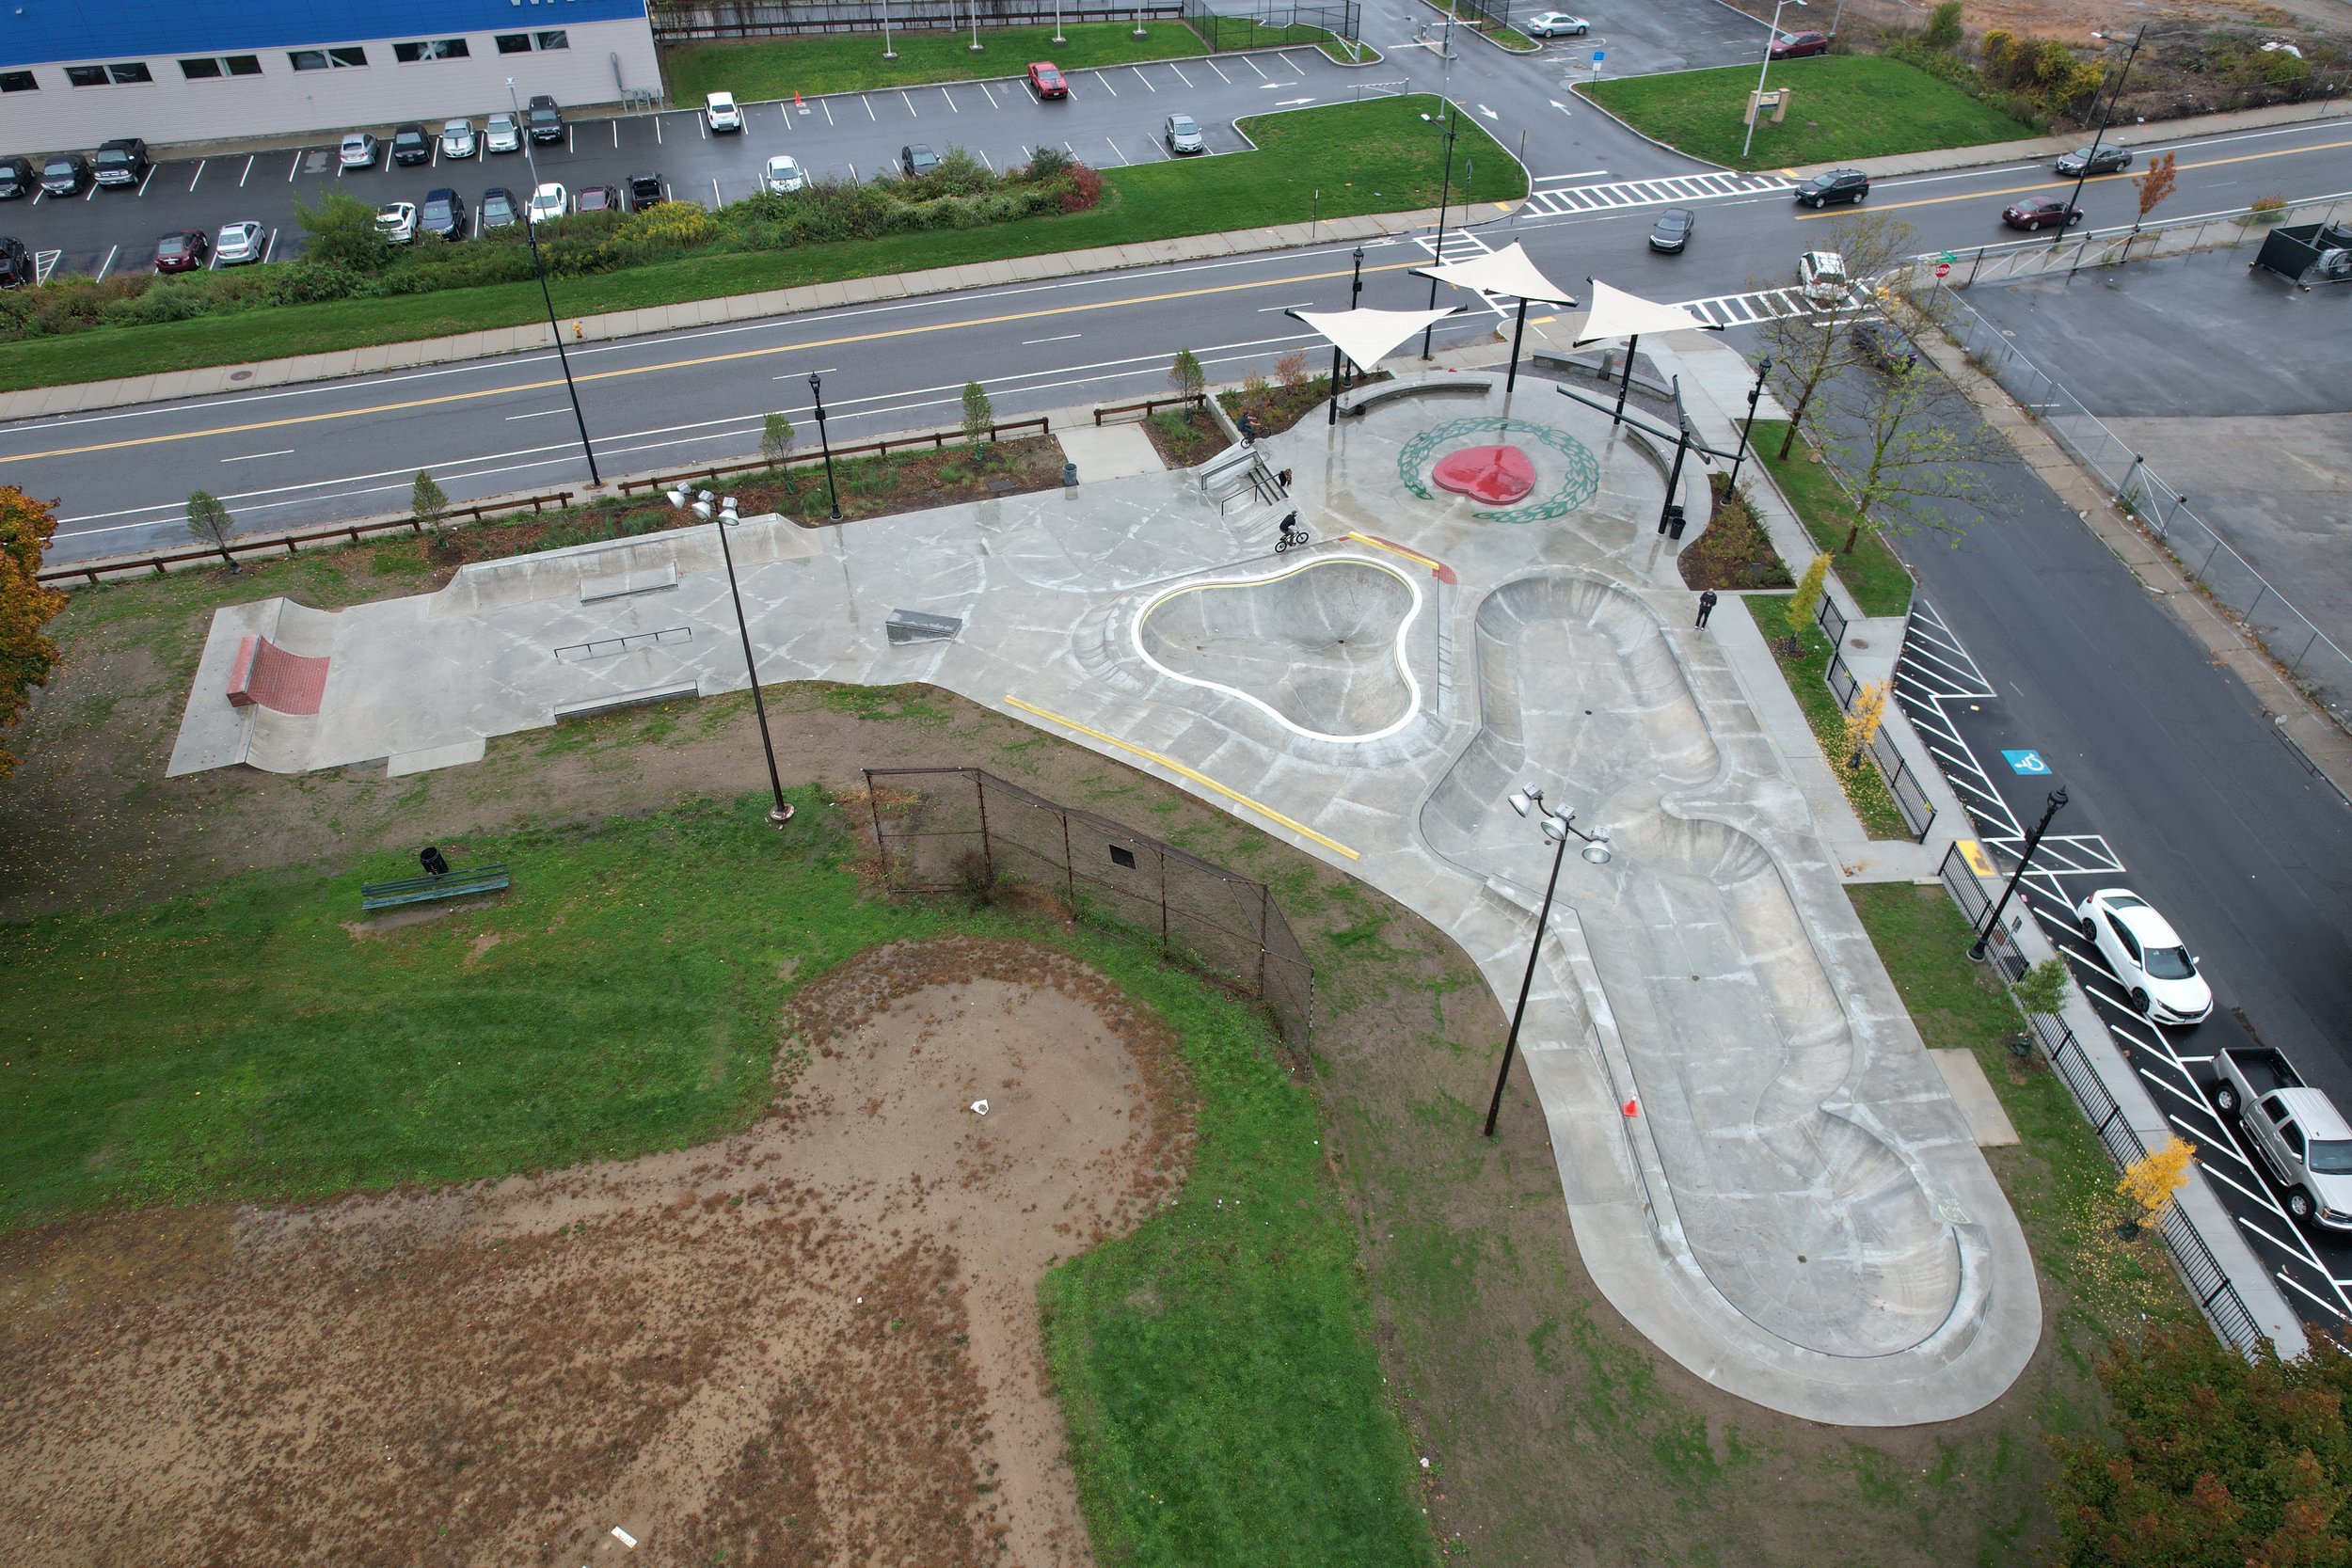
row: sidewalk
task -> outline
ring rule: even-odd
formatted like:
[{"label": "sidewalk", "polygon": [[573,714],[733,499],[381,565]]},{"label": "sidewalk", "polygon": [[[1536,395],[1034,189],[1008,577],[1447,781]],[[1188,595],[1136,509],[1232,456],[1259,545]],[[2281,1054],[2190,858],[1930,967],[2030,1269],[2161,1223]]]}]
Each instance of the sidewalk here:
[{"label": "sidewalk", "polygon": [[[1800,180],[1834,168],[1857,167],[1878,178],[1958,169],[2019,161],[2047,161],[2089,144],[2089,135],[2074,133],[2006,142],[1811,165],[1784,171]],[[2352,102],[2337,99],[2271,106],[2170,120],[2109,127],[2102,144],[2127,148],[2352,116]]]},{"label": "sidewalk", "polygon": [[[1406,234],[1437,224],[1438,210],[1420,210],[1183,237],[822,283],[564,320],[575,342],[608,341],[658,333],[1087,274]],[[0,393],[0,420],[15,420],[140,404],[195,398],[546,350],[553,345],[548,325],[536,324],[256,362]],[[1468,225],[1508,214],[1517,202],[1449,208],[1449,222]]]}]

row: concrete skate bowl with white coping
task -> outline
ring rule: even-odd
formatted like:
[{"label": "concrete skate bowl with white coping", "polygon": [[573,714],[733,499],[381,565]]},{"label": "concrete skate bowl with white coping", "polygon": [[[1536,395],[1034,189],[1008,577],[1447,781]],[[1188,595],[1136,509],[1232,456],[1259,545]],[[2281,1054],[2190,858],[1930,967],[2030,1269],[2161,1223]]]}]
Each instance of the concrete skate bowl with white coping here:
[{"label": "concrete skate bowl with white coping", "polygon": [[1844,1359],[1924,1351],[1934,1360],[1966,1344],[1983,1281],[1968,1279],[1962,1235],[1941,1215],[1913,1159],[1878,1131],[1855,1084],[1856,1038],[1779,863],[1764,845],[1736,826],[1677,815],[1663,798],[1713,784],[1724,760],[1660,622],[1641,600],[1597,578],[1564,573],[1518,578],[1488,594],[1474,618],[1482,729],[1423,806],[1421,825],[1433,848],[1481,874],[1539,883],[1549,859],[1502,799],[1515,783],[1533,778],[1613,836],[1615,859],[1597,868],[1567,857],[1559,894],[1580,926],[1642,1109],[1639,1133],[1653,1141],[1691,1261],[1739,1316],[1788,1345]]},{"label": "concrete skate bowl with white coping", "polygon": [[1315,740],[1360,744],[1403,731],[1421,713],[1422,692],[1408,658],[1407,640],[1423,609],[1422,589],[1414,579],[1381,562],[1356,556],[1331,556],[1266,575],[1188,583],[1147,599],[1135,613],[1132,636],[1136,652],[1160,674],[1247,702],[1296,735]]}]

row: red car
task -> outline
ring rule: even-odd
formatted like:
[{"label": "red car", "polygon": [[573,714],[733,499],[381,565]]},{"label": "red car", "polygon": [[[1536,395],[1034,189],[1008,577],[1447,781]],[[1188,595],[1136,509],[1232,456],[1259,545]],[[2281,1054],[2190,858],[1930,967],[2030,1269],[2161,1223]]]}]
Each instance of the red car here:
[{"label": "red car", "polygon": [[2027,198],[2003,209],[2002,219],[2009,227],[2033,232],[2044,227],[2067,226],[2081,221],[2084,214],[2080,209],[2058,197]]},{"label": "red car", "polygon": [[1822,33],[1811,31],[1779,34],[1770,47],[1769,57],[1774,61],[1825,55],[1830,50],[1830,40]]},{"label": "red car", "polygon": [[165,274],[179,273],[201,269],[210,255],[212,246],[209,237],[201,231],[183,231],[166,234],[160,239],[155,249],[154,263],[156,271]]},{"label": "red car", "polygon": [[1067,82],[1056,65],[1048,60],[1031,63],[1027,69],[1027,79],[1039,99],[1067,99],[1069,92]]}]

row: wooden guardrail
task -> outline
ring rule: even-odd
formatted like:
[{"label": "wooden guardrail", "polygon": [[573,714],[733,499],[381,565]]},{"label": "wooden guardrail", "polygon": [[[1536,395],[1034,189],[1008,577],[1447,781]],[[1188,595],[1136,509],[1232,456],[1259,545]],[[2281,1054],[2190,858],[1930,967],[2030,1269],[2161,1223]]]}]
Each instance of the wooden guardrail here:
[{"label": "wooden guardrail", "polygon": [[[289,555],[297,553],[302,546],[340,539],[356,545],[363,536],[405,531],[420,535],[424,528],[413,515],[403,515],[357,521],[314,531],[256,537],[197,549],[113,557],[49,568],[38,574],[43,584],[69,586],[101,583],[103,575],[152,572],[164,576],[172,565],[215,560],[232,563],[240,556],[275,554],[281,546]],[[527,509],[535,515],[551,505],[560,509],[570,505],[574,492],[559,492],[494,502],[452,504],[443,516],[449,521],[462,516],[477,523],[487,517],[514,514]]]},{"label": "wooden guardrail", "polygon": [[1147,400],[1116,405],[1099,406],[1093,409],[1093,422],[1098,427],[1104,423],[1106,416],[1136,413],[1146,420],[1162,407],[1196,407],[1204,405],[1207,400],[1205,393],[1187,396]]},{"label": "wooden guardrail", "polygon": [[[796,451],[779,464],[763,458],[685,472],[624,481],[617,487],[622,495],[662,490],[680,483],[693,483],[741,473],[769,471],[818,465],[825,459],[823,449]],[[965,432],[960,427],[892,437],[831,449],[834,459],[863,455],[884,455],[894,450],[915,447],[942,450],[951,441],[965,440]],[[1040,435],[1050,434],[1050,419],[1044,415],[1031,419],[990,425],[987,435],[992,442],[1001,440],[1006,433],[1033,432]]]}]

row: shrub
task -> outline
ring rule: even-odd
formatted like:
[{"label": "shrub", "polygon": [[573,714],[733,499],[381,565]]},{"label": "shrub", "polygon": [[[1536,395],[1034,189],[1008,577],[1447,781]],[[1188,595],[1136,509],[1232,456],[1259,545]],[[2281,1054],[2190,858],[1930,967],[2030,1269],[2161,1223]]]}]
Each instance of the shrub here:
[{"label": "shrub", "polygon": [[2014,34],[2006,29],[1994,28],[1985,32],[1979,40],[1979,53],[1986,71],[1997,80],[2006,81],[2011,80],[2018,42]]},{"label": "shrub", "polygon": [[1308,374],[1307,354],[1303,351],[1294,351],[1281,356],[1275,364],[1275,380],[1285,388],[1295,388],[1305,380]]},{"label": "shrub", "polygon": [[1076,213],[1090,209],[1100,201],[1104,182],[1099,172],[1085,164],[1072,164],[1068,171],[1071,183],[1061,196],[1061,205],[1064,213]]},{"label": "shrub", "polygon": [[1931,48],[1947,51],[1957,48],[1963,38],[1963,0],[1943,0],[1932,8],[1924,35],[1925,40]]},{"label": "shrub", "polygon": [[615,237],[621,244],[677,250],[692,249],[720,238],[720,224],[697,202],[669,201],[631,214],[621,222]]}]

